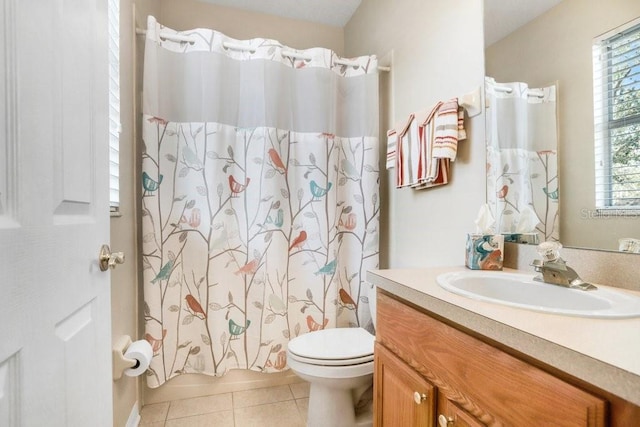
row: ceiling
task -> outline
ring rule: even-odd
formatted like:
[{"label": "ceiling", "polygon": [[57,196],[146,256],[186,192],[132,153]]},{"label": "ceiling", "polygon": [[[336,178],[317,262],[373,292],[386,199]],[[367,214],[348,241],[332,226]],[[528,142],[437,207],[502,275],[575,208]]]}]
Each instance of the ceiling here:
[{"label": "ceiling", "polygon": [[333,26],[344,27],[360,4],[362,0],[199,0],[206,2],[222,6],[232,7],[236,8],[307,21],[320,23]]},{"label": "ceiling", "polygon": [[[199,0],[222,6],[231,7],[268,14],[340,27],[344,27],[363,0]],[[492,44],[526,23],[558,4],[562,0],[485,0],[485,46]]]},{"label": "ceiling", "polygon": [[484,24],[485,40],[485,47],[489,46],[535,18],[555,6],[563,0],[485,0]]}]

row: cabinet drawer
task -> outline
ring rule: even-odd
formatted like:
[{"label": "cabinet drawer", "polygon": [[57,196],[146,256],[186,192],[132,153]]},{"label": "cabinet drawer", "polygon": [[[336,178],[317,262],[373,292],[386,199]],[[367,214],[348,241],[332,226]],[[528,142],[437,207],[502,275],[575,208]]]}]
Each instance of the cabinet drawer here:
[{"label": "cabinet drawer", "polygon": [[377,310],[377,329],[376,340],[401,358],[438,388],[438,393],[461,408],[486,425],[539,426],[547,425],[559,426],[605,426],[606,412],[606,402],[544,371],[458,330],[379,292]]}]

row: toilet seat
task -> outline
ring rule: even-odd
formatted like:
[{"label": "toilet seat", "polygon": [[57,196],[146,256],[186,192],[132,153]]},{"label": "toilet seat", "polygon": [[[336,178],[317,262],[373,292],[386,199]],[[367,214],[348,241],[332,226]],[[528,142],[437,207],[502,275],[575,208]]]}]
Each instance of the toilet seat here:
[{"label": "toilet seat", "polygon": [[288,343],[288,352],[290,358],[302,363],[324,366],[349,366],[367,363],[373,361],[373,350],[375,337],[363,328],[334,328],[307,333],[295,338]]},{"label": "toilet seat", "polygon": [[370,355],[352,359],[318,359],[301,357],[289,351],[289,356],[290,358],[299,362],[304,363],[322,366],[349,366],[361,364],[373,361],[373,354]]}]

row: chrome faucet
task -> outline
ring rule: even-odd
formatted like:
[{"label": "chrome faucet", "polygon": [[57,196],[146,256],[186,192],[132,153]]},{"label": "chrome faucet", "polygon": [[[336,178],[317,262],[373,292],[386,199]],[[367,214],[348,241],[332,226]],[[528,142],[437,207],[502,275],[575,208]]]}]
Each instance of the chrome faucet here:
[{"label": "chrome faucet", "polygon": [[559,252],[562,246],[559,242],[542,242],[537,249],[538,253],[542,256],[542,260],[538,259],[534,260],[531,264],[540,275],[534,277],[534,280],[556,285],[583,290],[594,290],[598,288],[594,285],[586,282],[582,280],[574,269],[568,266],[565,261],[561,258]]}]

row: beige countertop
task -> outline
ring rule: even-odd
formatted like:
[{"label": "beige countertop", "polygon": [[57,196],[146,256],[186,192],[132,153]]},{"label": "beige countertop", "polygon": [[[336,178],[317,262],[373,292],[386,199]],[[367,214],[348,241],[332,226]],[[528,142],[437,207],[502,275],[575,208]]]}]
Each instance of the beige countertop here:
[{"label": "beige countertop", "polygon": [[[445,272],[468,271],[464,266],[417,269],[394,269],[368,271],[367,280],[382,289],[429,312],[447,319],[451,322],[515,350],[640,406],[640,318],[628,319],[595,319],[544,313],[476,300],[454,294],[440,287],[436,281],[437,276]],[[533,276],[534,272],[505,269],[505,271],[529,274]]]}]

